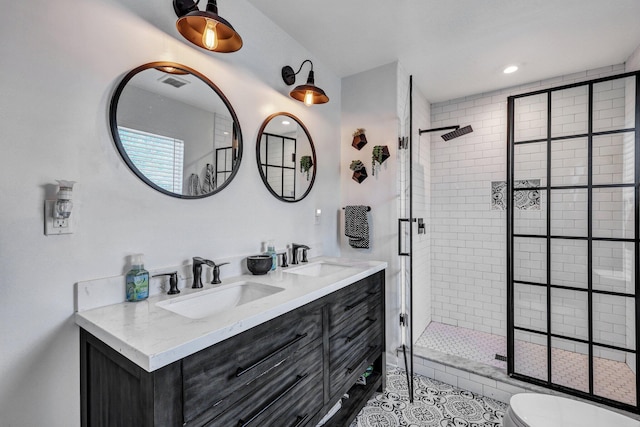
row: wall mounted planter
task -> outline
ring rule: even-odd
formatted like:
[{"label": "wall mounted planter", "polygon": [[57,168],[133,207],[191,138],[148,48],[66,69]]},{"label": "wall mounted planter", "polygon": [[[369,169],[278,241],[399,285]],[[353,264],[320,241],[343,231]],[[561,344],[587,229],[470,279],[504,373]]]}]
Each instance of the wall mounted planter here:
[{"label": "wall mounted planter", "polygon": [[367,144],[367,141],[365,133],[365,129],[359,128],[353,134],[353,139],[352,146],[357,149],[360,150]]},{"label": "wall mounted planter", "polygon": [[355,182],[362,183],[368,176],[366,169],[362,161],[358,160],[355,160],[351,162],[350,169],[354,171],[352,178]]}]

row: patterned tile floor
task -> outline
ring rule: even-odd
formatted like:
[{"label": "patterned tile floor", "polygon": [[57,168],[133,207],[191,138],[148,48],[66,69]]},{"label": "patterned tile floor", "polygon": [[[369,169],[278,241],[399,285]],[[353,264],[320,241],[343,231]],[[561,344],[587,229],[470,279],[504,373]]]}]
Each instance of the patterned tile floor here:
[{"label": "patterned tile floor", "polygon": [[[506,355],[506,338],[500,336],[443,324],[431,322],[418,340],[416,345],[477,361],[506,370],[506,363],[495,359],[496,354]],[[635,375],[625,363],[602,358],[594,358],[594,393],[598,395],[633,405],[636,403]],[[555,383],[583,391],[588,391],[588,358],[585,354],[552,348],[552,376]],[[529,376],[546,380],[547,372],[547,352],[545,346],[522,341],[516,341],[515,350],[516,371]]]},{"label": "patterned tile floor", "polygon": [[395,426],[420,427],[502,427],[502,420],[508,405],[489,398],[484,397],[420,375],[414,375],[414,402],[410,403],[405,373],[403,369],[389,367],[387,374],[387,387],[384,393],[376,394],[360,412],[350,427],[391,427]]}]

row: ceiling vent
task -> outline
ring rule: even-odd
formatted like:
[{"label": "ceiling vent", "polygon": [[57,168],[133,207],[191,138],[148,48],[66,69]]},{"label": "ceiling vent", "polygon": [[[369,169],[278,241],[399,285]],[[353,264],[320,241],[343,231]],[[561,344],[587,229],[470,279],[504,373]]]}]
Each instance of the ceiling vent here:
[{"label": "ceiling vent", "polygon": [[179,88],[189,83],[189,81],[180,78],[173,75],[166,75],[168,76],[163,76],[160,80],[160,82],[167,84],[176,88]]}]

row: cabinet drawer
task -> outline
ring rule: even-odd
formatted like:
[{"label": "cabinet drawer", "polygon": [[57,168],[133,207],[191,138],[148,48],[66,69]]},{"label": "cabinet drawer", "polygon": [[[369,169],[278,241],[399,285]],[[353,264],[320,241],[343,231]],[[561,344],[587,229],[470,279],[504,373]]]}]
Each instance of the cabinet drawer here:
[{"label": "cabinet drawer", "polygon": [[276,376],[291,364],[291,360],[311,350],[307,346],[322,338],[322,310],[316,304],[306,308],[285,314],[275,319],[199,352],[183,360],[183,390],[184,401],[183,408],[185,421],[190,421],[204,413],[209,417],[221,412],[231,405],[234,400],[242,396],[244,387],[255,386],[254,381],[264,382],[266,377]]},{"label": "cabinet drawer", "polygon": [[353,321],[344,323],[344,327],[330,338],[329,360],[331,380],[330,394],[334,395],[349,381],[352,376],[356,377],[360,374],[361,366],[368,355],[375,350],[383,347],[382,339],[383,335],[383,323],[381,305],[377,305],[365,318],[359,317]]},{"label": "cabinet drawer", "polygon": [[354,351],[347,357],[341,358],[337,358],[335,362],[331,364],[329,369],[330,375],[330,395],[342,394],[352,386],[360,375],[363,374],[367,367],[373,363],[380,352],[385,350],[382,344],[382,333],[371,337],[370,341],[362,341],[352,348],[345,351]]},{"label": "cabinet drawer", "polygon": [[221,426],[230,426],[265,427],[269,426],[286,427],[302,427],[323,406],[322,346],[320,344],[287,371],[280,374],[270,386],[255,388],[254,392],[239,401],[226,411],[203,425],[208,427]]},{"label": "cabinet drawer", "polygon": [[346,322],[353,316],[360,316],[364,315],[381,302],[382,294],[382,285],[384,277],[381,272],[360,281],[336,293],[333,299],[335,303],[330,305],[329,314],[329,324],[332,336]]}]

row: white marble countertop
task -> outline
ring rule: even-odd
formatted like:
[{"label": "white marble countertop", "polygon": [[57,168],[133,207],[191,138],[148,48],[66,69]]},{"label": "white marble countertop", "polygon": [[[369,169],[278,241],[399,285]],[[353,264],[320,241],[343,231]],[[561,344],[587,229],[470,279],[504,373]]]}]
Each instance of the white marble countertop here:
[{"label": "white marble countertop", "polygon": [[[308,265],[319,262],[341,264],[344,268],[323,277],[312,277],[286,272],[296,266],[266,275],[245,275],[232,278],[224,278],[221,285],[205,284],[203,289],[182,289],[179,295],[158,295],[139,302],[122,302],[75,313],[75,319],[77,324],[147,371],[151,372],[187,356],[233,336],[347,286],[387,267],[386,262],[354,260],[322,257],[311,260]],[[191,319],[159,307],[158,302],[237,283],[243,281],[275,286],[285,290],[230,309],[213,316],[197,319]]]}]

